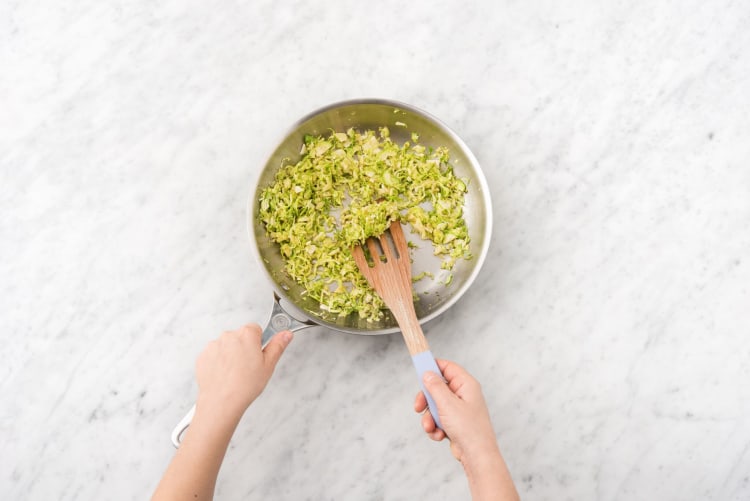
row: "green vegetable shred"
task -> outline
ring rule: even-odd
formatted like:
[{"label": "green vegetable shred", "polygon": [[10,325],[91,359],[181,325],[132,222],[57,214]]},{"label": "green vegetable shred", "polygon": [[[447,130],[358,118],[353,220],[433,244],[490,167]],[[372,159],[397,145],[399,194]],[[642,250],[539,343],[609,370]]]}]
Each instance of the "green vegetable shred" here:
[{"label": "green vegetable shred", "polygon": [[[305,136],[301,159],[295,164],[283,163],[272,185],[263,190],[260,197],[260,217],[270,238],[278,244],[285,263],[285,271],[313,297],[324,311],[343,316],[355,312],[371,322],[380,319],[385,305],[360,273],[351,254],[352,246],[383,233],[391,221],[401,221],[422,238],[432,242],[434,254],[442,259],[441,268],[450,272],[458,259],[471,259],[468,230],[462,214],[467,182],[455,176],[449,162],[449,153],[446,147],[428,148],[418,143],[418,134],[411,134],[412,141],[399,146],[390,139],[389,130],[385,127],[378,130],[336,132],[326,136]],[[416,278],[433,275],[425,272]],[[445,283],[450,283],[450,273]]]}]

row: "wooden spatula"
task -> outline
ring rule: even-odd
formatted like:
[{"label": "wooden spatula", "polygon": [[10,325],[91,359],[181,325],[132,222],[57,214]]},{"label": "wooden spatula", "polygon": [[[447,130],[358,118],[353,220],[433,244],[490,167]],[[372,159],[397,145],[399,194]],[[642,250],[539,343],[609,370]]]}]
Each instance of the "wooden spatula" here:
[{"label": "wooden spatula", "polygon": [[396,221],[378,238],[369,238],[366,243],[372,261],[372,266],[368,263],[362,246],[353,247],[352,254],[359,269],[371,286],[382,298],[397,320],[418,375],[420,385],[426,397],[431,414],[437,426],[442,429],[435,402],[422,383],[425,371],[441,373],[430,350],[416,315],[412,292],[411,266],[407,242],[400,223]]}]

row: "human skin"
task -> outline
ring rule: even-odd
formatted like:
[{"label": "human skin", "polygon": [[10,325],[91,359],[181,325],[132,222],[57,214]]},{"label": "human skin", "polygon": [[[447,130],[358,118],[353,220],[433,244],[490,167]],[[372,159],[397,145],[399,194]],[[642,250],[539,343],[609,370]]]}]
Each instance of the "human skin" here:
[{"label": "human skin", "polygon": [[[229,442],[244,412],[265,388],[281,356],[293,337],[291,332],[285,331],[274,336],[265,348],[261,348],[261,328],[254,323],[237,330],[226,332],[207,345],[196,362],[196,374],[199,390],[193,421],[152,497],[153,501],[182,500],[212,500],[217,477]],[[424,395],[420,391],[415,401],[415,411],[423,412],[422,425],[429,438],[438,441],[449,438],[451,451],[464,467],[474,501],[511,501],[519,498],[496,441],[488,410],[478,382],[458,364],[444,360],[437,360],[445,381],[439,375],[429,372],[425,375],[424,384],[435,400],[444,429],[438,429],[429,413]]]},{"label": "human skin", "polygon": [[199,388],[195,414],[182,442],[174,456],[152,497],[152,501],[193,500],[213,500],[217,476],[230,440],[242,416],[248,407],[262,392],[271,376],[277,363],[293,336],[289,331],[280,332],[271,339],[264,349],[261,348],[261,328],[254,323],[237,330],[226,332],[217,339],[209,343],[196,361],[196,377]]},{"label": "human skin", "polygon": [[479,382],[458,364],[445,360],[436,360],[445,380],[433,372],[427,372],[424,376],[424,384],[434,399],[443,429],[437,428],[430,412],[424,412],[428,408],[424,393],[419,392],[416,397],[414,407],[416,412],[423,412],[422,423],[424,430],[432,440],[440,441],[448,437],[452,454],[462,465],[466,473],[473,501],[511,501],[520,499],[511,476],[499,449],[487,407]]}]

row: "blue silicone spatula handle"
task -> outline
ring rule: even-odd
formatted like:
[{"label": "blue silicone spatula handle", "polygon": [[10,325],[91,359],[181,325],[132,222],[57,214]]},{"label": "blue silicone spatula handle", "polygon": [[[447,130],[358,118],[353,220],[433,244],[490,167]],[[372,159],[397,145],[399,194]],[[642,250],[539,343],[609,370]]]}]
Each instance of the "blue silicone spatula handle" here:
[{"label": "blue silicone spatula handle", "polygon": [[420,386],[426,398],[431,415],[438,428],[443,429],[438,413],[438,408],[433,398],[424,385],[423,378],[424,374],[428,371],[431,371],[442,376],[442,374],[431,351],[427,350],[416,354],[411,357],[418,376]]}]

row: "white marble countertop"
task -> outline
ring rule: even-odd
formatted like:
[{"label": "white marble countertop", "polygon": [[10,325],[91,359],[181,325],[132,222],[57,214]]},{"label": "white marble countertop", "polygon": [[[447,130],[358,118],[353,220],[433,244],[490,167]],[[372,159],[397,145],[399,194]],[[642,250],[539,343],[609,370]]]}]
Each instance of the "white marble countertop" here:
[{"label": "white marble countertop", "polygon": [[[411,2],[208,2],[10,1],[0,6],[0,336],[0,491],[7,500],[147,499],[173,452],[168,433],[195,398],[193,362],[208,339],[248,321],[264,322],[270,310],[271,288],[255,265],[245,234],[245,201],[263,160],[284,130],[302,115],[331,102],[360,96],[402,100],[435,114],[461,135],[477,155],[490,184],[494,207],[494,239],[482,274],[462,300],[426,329],[434,353],[463,364],[482,381],[502,448],[523,498],[545,500],[750,499],[750,4],[741,1],[689,2]],[[299,333],[264,395],[252,406],[235,435],[218,483],[218,499],[359,500],[468,499],[468,486],[447,445],[426,439],[411,407],[417,384],[399,336],[362,337],[316,330]]]}]

